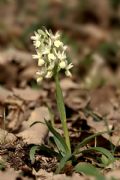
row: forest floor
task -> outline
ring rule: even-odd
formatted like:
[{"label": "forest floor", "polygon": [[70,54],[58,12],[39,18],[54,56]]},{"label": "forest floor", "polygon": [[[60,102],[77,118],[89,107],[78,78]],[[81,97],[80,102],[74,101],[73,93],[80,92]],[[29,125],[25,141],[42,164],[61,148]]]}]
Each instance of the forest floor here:
[{"label": "forest floor", "polygon": [[[71,7],[67,7],[60,1],[52,1],[48,3],[41,3],[37,1],[30,0],[29,3],[24,1],[6,1],[0,2],[0,180],[44,180],[77,179],[86,180],[95,179],[82,173],[72,173],[72,167],[65,168],[61,174],[54,174],[58,162],[56,158],[42,151],[37,151],[34,158],[34,162],[31,162],[30,155],[30,149],[35,145],[40,145],[44,144],[49,146],[48,141],[48,137],[50,137],[47,126],[41,123],[34,123],[40,121],[44,122],[44,119],[50,119],[50,115],[47,107],[50,107],[54,117],[56,126],[62,134],[58,111],[57,110],[55,95],[55,85],[53,80],[44,81],[41,86],[36,83],[35,74],[37,67],[36,62],[31,58],[34,53],[34,49],[30,37],[37,28],[45,27],[54,31],[59,30],[63,31],[63,41],[69,45],[69,54],[74,66],[72,70],[72,78],[67,78],[61,75],[60,81],[64,97],[68,126],[73,149],[80,142],[86,138],[97,133],[107,131],[88,142],[82,149],[87,149],[91,147],[102,147],[114,153],[115,161],[108,165],[104,164],[103,168],[99,167],[101,156],[98,152],[89,152],[81,155],[78,161],[81,163],[89,163],[97,167],[108,180],[113,178],[120,179],[120,32],[119,19],[116,15],[111,22],[108,13],[112,10],[105,6],[100,5],[101,10],[100,14],[96,12],[92,15],[80,14],[71,0]],[[80,23],[80,17],[82,20]],[[89,7],[91,12],[91,7]]]}]

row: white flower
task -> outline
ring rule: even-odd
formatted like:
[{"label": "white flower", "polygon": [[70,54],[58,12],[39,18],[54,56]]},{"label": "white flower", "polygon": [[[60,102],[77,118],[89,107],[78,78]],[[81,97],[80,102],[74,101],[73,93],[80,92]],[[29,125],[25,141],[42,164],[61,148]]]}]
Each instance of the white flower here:
[{"label": "white flower", "polygon": [[60,38],[60,32],[58,30],[55,34],[54,36],[51,32],[51,39],[56,40]]},{"label": "white flower", "polygon": [[45,47],[46,48],[42,50],[42,53],[43,55],[48,54],[50,53],[50,49]]},{"label": "white flower", "polygon": [[57,53],[55,48],[54,51],[56,55],[59,60],[63,60],[67,58],[66,57],[65,51],[61,51],[63,52],[59,51]]},{"label": "white flower", "polygon": [[59,40],[55,40],[54,44],[57,48],[63,45],[63,43]]},{"label": "white flower", "polygon": [[53,70],[55,66],[55,62],[53,61],[51,61],[48,67],[48,70]]},{"label": "white flower", "polygon": [[33,59],[38,59],[38,70],[36,74],[37,78],[37,82],[41,82],[44,78],[50,78],[53,76],[62,69],[64,69],[67,76],[71,76],[70,70],[73,66],[73,64],[68,62],[67,59],[67,51],[66,53],[67,46],[63,44],[63,43],[61,40],[61,36],[60,32],[56,32],[55,35],[50,31],[44,30],[44,31],[40,29],[36,32],[35,31],[35,35],[31,37],[37,53],[33,55],[32,54]]},{"label": "white flower", "polygon": [[45,62],[44,59],[40,59],[42,58],[38,59],[38,66],[40,66],[44,65]]},{"label": "white flower", "polygon": [[73,64],[72,63],[68,64],[68,65],[66,69],[69,70],[73,67]]},{"label": "white flower", "polygon": [[35,36],[31,36],[31,39],[35,41],[38,41],[40,39],[40,35],[36,32],[35,33],[34,32]]},{"label": "white flower", "polygon": [[56,58],[54,54],[53,53],[49,53],[48,55],[48,59],[51,60],[55,60]]},{"label": "white flower", "polygon": [[41,44],[39,40],[35,40],[37,41],[34,41],[34,45],[36,48],[40,47],[40,43]]},{"label": "white flower", "polygon": [[73,64],[71,62],[66,68],[65,74],[67,74],[65,75],[71,77],[72,75],[70,71],[70,70],[73,66]]},{"label": "white flower", "polygon": [[33,41],[35,47],[38,48],[40,45],[41,44],[40,39],[41,36],[36,32],[35,33],[34,32],[35,36],[31,36],[31,38]]},{"label": "white flower", "polygon": [[65,61],[61,61],[59,64],[59,66],[62,70],[63,69],[66,67],[66,62]]}]

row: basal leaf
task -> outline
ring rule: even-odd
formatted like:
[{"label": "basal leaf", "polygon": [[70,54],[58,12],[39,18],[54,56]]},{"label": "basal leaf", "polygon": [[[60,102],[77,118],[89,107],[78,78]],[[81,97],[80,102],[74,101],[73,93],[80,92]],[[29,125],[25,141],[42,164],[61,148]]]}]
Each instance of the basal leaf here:
[{"label": "basal leaf", "polygon": [[[61,152],[62,150],[65,154],[69,152],[69,150],[67,146],[63,137],[52,127],[51,123],[45,120],[47,126],[49,130],[54,136],[57,140],[56,142],[58,147]],[[58,144],[57,142],[58,140],[59,142]]]},{"label": "basal leaf", "polygon": [[108,131],[102,131],[104,132],[99,132],[95,134],[91,135],[90,136],[86,138],[82,141],[79,143],[78,144],[76,148],[75,149],[74,154],[75,154],[80,151],[80,148],[86,145],[93,139],[96,137],[101,135],[105,133],[108,133]]},{"label": "basal leaf", "polygon": [[105,180],[105,177],[100,174],[99,170],[92,165],[87,163],[78,163],[74,168],[75,172],[79,173],[83,173],[90,176],[93,176],[97,179],[95,180]]},{"label": "basal leaf", "polygon": [[85,153],[89,151],[96,151],[100,153],[108,158],[108,164],[112,163],[112,161],[113,163],[115,159],[114,158],[110,151],[102,147],[92,147],[86,150],[81,151],[81,153]]}]

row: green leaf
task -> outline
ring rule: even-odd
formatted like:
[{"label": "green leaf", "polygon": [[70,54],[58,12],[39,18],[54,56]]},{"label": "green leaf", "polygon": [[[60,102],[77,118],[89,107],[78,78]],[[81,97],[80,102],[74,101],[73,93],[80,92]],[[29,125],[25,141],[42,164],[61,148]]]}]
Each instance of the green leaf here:
[{"label": "green leaf", "polygon": [[102,131],[104,132],[99,132],[95,134],[91,135],[83,140],[82,142],[78,143],[77,147],[75,149],[74,153],[75,155],[78,151],[79,153],[79,149],[84,146],[88,144],[90,141],[96,137],[101,135],[105,133],[108,133],[108,131]]},{"label": "green leaf", "polygon": [[[68,153],[69,151],[69,150],[63,137],[52,127],[51,123],[45,120],[47,126],[49,130],[54,136],[57,140],[56,143],[58,144],[56,144],[59,150],[60,151],[64,152],[64,154]],[[58,140],[59,143],[57,143]]]},{"label": "green leaf", "polygon": [[112,163],[112,161],[113,163],[115,159],[109,150],[106,149],[101,147],[94,147],[90,148],[86,150],[81,151],[81,153],[85,153],[89,151],[96,151],[102,154],[103,155],[105,155],[108,159],[108,164]]},{"label": "green leaf", "polygon": [[69,153],[67,154],[65,154],[67,155],[63,157],[60,162],[57,169],[56,170],[56,174],[59,174],[62,169],[63,169],[66,164],[66,162],[73,156]]},{"label": "green leaf", "polygon": [[65,155],[67,152],[66,153],[62,145],[61,146],[61,142],[54,136],[53,135],[53,139],[58,149],[58,150],[62,157],[65,156]]},{"label": "green leaf", "polygon": [[104,155],[102,155],[101,160],[101,161],[105,166],[109,165],[109,161],[107,157]]},{"label": "green leaf", "polygon": [[83,173],[87,175],[96,177],[96,180],[105,180],[105,177],[100,174],[99,170],[94,167],[93,165],[86,163],[78,163],[74,168],[75,172],[79,173]]},{"label": "green leaf", "polygon": [[39,151],[39,146],[33,146],[30,150],[29,156],[30,156],[31,163],[34,164],[35,160],[35,154],[38,149]]}]

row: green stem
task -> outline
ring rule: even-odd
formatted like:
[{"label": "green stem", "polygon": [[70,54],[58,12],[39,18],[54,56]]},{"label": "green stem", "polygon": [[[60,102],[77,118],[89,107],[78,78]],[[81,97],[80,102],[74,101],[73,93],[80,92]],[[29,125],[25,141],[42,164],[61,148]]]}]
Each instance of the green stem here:
[{"label": "green stem", "polygon": [[69,134],[67,124],[66,115],[64,103],[62,91],[60,85],[59,79],[58,76],[58,72],[55,76],[56,90],[57,107],[58,109],[61,121],[64,133],[65,140],[69,151],[71,154],[71,148]]}]

